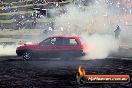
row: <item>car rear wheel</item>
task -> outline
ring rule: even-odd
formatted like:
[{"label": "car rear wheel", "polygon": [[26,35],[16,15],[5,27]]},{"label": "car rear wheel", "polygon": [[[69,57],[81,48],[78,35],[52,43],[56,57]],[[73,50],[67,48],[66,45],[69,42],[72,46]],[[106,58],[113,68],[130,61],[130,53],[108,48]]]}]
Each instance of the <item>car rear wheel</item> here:
[{"label": "car rear wheel", "polygon": [[23,60],[26,60],[27,61],[32,59],[32,55],[31,51],[25,51],[23,54]]}]

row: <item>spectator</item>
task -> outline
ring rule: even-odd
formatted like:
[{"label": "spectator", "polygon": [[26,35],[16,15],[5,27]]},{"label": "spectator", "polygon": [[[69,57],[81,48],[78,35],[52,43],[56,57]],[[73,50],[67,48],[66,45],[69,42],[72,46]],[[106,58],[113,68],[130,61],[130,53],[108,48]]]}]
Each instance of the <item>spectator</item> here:
[{"label": "spectator", "polygon": [[37,11],[35,11],[32,15],[33,23],[32,21],[32,26],[34,29],[37,23],[36,21],[37,17]]},{"label": "spectator", "polygon": [[115,36],[116,37],[114,38],[119,39],[120,34],[121,30],[119,26],[117,24],[117,27],[115,31],[114,30]]},{"label": "spectator", "polygon": [[43,0],[44,3],[48,3],[48,1],[47,0]]},{"label": "spectator", "polygon": [[0,0],[0,4],[3,4],[4,1],[2,0]]},{"label": "spectator", "polygon": [[0,24],[0,27],[3,32],[4,28],[3,24]]},{"label": "spectator", "polygon": [[37,23],[35,18],[32,23],[32,26],[34,29]]},{"label": "spectator", "polygon": [[43,32],[44,34],[48,34],[48,32],[46,28]]}]

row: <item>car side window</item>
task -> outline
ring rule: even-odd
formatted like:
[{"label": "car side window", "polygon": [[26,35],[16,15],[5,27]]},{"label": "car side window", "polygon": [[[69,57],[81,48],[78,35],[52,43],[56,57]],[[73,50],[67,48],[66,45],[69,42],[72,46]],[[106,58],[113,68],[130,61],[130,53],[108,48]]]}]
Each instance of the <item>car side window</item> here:
[{"label": "car side window", "polygon": [[77,41],[73,38],[49,38],[45,40],[40,43],[40,45],[45,46],[54,46],[67,45],[78,45]]},{"label": "car side window", "polygon": [[69,39],[70,43],[69,41],[70,45],[77,45],[78,44],[75,39]]},{"label": "car side window", "polygon": [[56,45],[54,46],[59,45],[63,45],[63,38],[50,38],[48,39],[47,39],[40,43],[40,45],[45,46],[51,46],[52,44],[52,46]]},{"label": "car side window", "polygon": [[40,43],[40,45],[44,46],[48,46],[53,45],[55,44],[56,38],[49,38],[45,40]]},{"label": "car side window", "polygon": [[78,45],[78,44],[75,39],[71,38],[64,38],[63,45]]},{"label": "car side window", "polygon": [[55,44],[53,45],[63,45],[63,38],[56,38]]}]

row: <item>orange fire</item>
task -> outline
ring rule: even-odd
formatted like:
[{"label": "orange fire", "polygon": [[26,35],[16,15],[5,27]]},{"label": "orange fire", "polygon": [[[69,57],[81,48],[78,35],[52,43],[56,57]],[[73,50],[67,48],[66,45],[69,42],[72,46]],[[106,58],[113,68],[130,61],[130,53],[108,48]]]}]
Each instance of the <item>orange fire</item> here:
[{"label": "orange fire", "polygon": [[79,75],[82,76],[86,75],[85,69],[82,68],[82,66],[79,66],[78,69]]}]

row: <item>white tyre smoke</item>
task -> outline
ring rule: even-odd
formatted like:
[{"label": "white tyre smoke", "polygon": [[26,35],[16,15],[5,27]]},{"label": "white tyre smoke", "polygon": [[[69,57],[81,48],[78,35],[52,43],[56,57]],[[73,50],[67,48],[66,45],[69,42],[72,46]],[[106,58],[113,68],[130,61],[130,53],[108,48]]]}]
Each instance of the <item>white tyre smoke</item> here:
[{"label": "white tyre smoke", "polygon": [[86,49],[87,55],[86,57],[89,59],[102,59],[107,57],[110,53],[117,52],[119,47],[119,43],[118,42],[113,36],[109,35],[104,35],[94,34],[94,35],[86,37],[85,35],[84,37],[86,38],[82,38],[86,40],[82,40],[85,41],[86,46],[87,50]]},{"label": "white tyre smoke", "polygon": [[14,45],[0,45],[0,56],[12,56],[16,55],[16,46]]}]

